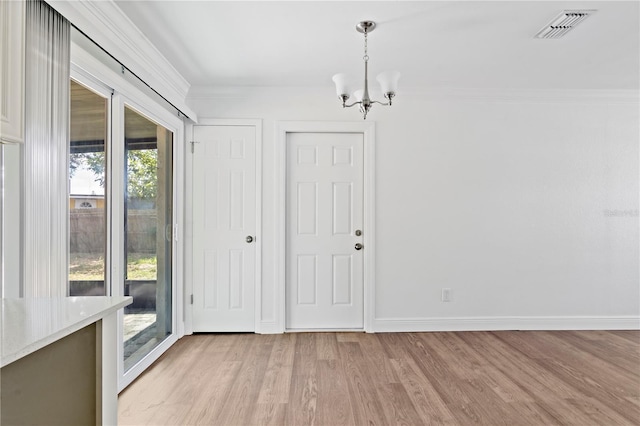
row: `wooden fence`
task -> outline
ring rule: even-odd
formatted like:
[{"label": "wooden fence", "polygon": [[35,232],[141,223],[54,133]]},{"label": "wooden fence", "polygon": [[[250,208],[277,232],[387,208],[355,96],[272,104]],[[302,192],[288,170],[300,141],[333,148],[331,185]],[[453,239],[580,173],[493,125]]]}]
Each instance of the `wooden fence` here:
[{"label": "wooden fence", "polygon": [[[105,249],[106,221],[105,216],[105,211],[101,209],[71,209],[69,226],[70,236],[70,253],[104,253]],[[155,210],[128,210],[127,221],[127,248],[129,253],[156,253],[156,237],[157,215]]]}]

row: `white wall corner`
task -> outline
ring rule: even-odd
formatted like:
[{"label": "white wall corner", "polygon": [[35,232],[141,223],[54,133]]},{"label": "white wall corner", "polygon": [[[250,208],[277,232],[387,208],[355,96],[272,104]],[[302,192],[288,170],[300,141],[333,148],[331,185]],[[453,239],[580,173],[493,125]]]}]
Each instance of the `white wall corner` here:
[{"label": "white wall corner", "polygon": [[379,318],[374,321],[374,332],[420,332],[443,331],[493,331],[516,330],[640,330],[640,316],[526,316],[520,317],[477,317],[423,318]]},{"label": "white wall corner", "polygon": [[75,26],[112,55],[188,116],[190,111],[185,101],[191,85],[160,52],[118,6],[113,0],[95,1],[44,0],[66,18]]}]

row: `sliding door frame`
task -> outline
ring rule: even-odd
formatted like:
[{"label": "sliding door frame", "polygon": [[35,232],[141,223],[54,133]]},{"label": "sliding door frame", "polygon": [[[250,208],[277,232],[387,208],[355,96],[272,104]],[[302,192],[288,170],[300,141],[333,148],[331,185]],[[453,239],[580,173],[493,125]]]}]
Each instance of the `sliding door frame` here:
[{"label": "sliding door frame", "polygon": [[112,281],[114,296],[124,296],[126,261],[124,257],[124,217],[125,213],[124,202],[125,187],[124,174],[125,146],[124,148],[125,133],[124,112],[127,107],[144,116],[151,121],[162,126],[173,133],[173,173],[172,196],[173,200],[172,235],[171,241],[172,249],[171,305],[172,327],[171,333],[137,363],[127,371],[124,371],[123,337],[124,333],[124,310],[118,311],[118,334],[119,338],[118,353],[118,369],[119,375],[118,386],[119,392],[127,386],[146,369],[179,338],[178,318],[182,318],[182,310],[178,307],[183,305],[182,300],[182,268],[178,261],[178,253],[182,251],[182,244],[178,245],[178,223],[177,216],[182,214],[181,204],[178,203],[177,196],[179,192],[178,177],[183,175],[181,163],[177,161],[179,156],[177,147],[183,146],[184,128],[181,120],[162,109],[155,108],[143,99],[139,101],[133,97],[116,92],[113,97],[112,106],[114,151],[113,162],[119,164],[121,168],[112,168],[113,187],[118,196],[114,196],[113,213],[112,219],[114,226],[118,231],[112,234],[112,249],[118,251],[118,257],[114,256],[114,262],[118,264],[117,268],[119,272]]},{"label": "sliding door frame", "polygon": [[[82,48],[72,43],[71,68],[74,79],[86,78],[112,92],[111,103],[110,150],[107,161],[111,171],[108,177],[108,196],[107,201],[110,205],[107,215],[108,229],[108,250],[110,258],[106,275],[109,280],[110,296],[121,296],[124,292],[124,273],[126,266],[123,253],[124,239],[124,107],[128,106],[173,133],[173,165],[172,272],[172,333],[127,372],[124,371],[123,310],[118,311],[118,393],[127,386],[184,334],[184,246],[183,242],[184,216],[184,124],[181,118],[144,93],[141,89],[125,79],[122,74],[95,57]],[[94,87],[93,82],[89,86]]]}]

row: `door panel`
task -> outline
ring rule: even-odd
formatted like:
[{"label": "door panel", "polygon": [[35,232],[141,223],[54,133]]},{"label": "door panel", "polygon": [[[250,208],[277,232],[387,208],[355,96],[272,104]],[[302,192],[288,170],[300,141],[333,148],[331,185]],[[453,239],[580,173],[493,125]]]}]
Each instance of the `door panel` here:
[{"label": "door panel", "polygon": [[363,253],[354,249],[355,243],[362,243],[362,236],[355,236],[356,229],[362,229],[363,219],[363,134],[357,133],[287,133],[287,152],[286,285],[286,329],[363,329]]},{"label": "door panel", "polygon": [[133,296],[134,303],[124,308],[124,373],[128,371],[173,333],[172,293],[173,289],[172,271],[173,249],[172,235],[173,213],[173,133],[129,107],[125,107],[125,136],[124,140],[126,192],[124,200],[125,245],[124,250],[127,269],[123,294]]},{"label": "door panel", "polygon": [[193,164],[194,210],[194,283],[193,330],[197,332],[230,331],[254,331],[255,255],[255,242],[247,243],[247,236],[255,237],[256,211],[256,185],[255,126],[194,126],[195,151]]}]

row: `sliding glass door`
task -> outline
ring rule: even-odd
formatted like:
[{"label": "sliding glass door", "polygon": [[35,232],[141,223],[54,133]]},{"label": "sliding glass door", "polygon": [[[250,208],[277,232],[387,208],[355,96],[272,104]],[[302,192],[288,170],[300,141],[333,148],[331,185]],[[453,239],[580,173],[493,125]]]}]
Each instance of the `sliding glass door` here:
[{"label": "sliding glass door", "polygon": [[118,389],[122,390],[169,348],[184,331],[182,288],[184,246],[178,243],[178,224],[183,223],[183,195],[174,189],[183,186],[184,172],[184,116],[149,86],[80,32],[71,29],[71,104],[69,156],[69,185],[71,196],[69,200],[69,280],[68,295],[73,296],[132,296],[133,303],[118,313]]},{"label": "sliding glass door", "polygon": [[173,133],[129,107],[125,105],[124,116],[124,250],[126,267],[123,294],[133,296],[133,304],[125,308],[123,329],[124,359],[124,369],[125,373],[145,357],[167,337],[172,334],[173,325],[172,304],[172,278],[173,168]]},{"label": "sliding glass door", "polygon": [[75,69],[70,86],[70,132],[68,166],[69,170],[69,278],[68,295],[73,296],[133,296],[133,303],[119,313],[119,389],[124,388],[177,340],[176,323],[178,305],[176,259],[180,251],[173,238],[176,220],[174,187],[176,178],[174,148],[181,142],[182,122],[167,111],[155,107],[141,95],[128,97]]}]

